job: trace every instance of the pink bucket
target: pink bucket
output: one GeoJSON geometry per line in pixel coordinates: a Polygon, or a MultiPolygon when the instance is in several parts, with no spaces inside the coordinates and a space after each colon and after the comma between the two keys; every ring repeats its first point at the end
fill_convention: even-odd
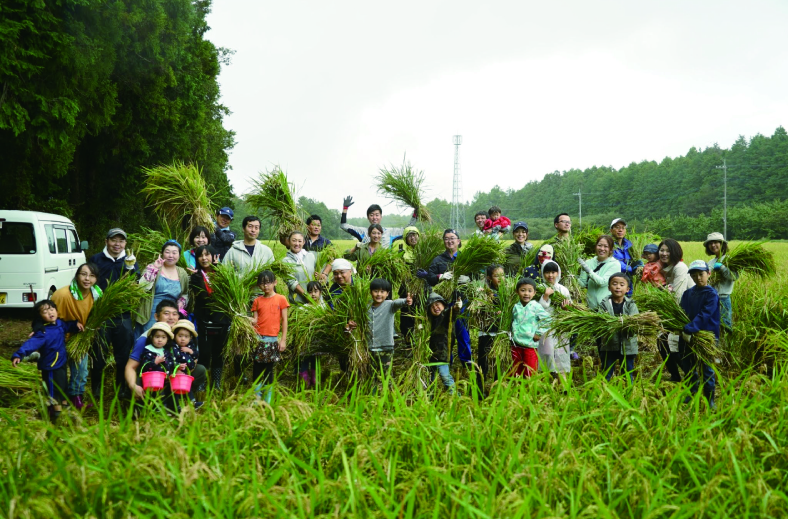
{"type": "Polygon", "coordinates": [[[187,394],[191,389],[192,384],[194,377],[184,374],[179,373],[174,376],[170,378],[170,383],[173,393],[178,394],[187,394]]]}
{"type": "Polygon", "coordinates": [[[143,372],[141,376],[143,384],[143,389],[151,391],[158,391],[163,389],[166,376],[166,372],[152,371],[147,372],[143,372]]]}

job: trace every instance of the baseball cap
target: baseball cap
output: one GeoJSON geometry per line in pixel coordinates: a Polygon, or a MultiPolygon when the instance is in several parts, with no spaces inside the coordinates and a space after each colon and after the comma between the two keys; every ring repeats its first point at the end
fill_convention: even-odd
{"type": "Polygon", "coordinates": [[[619,223],[623,224],[626,228],[627,225],[623,218],[616,218],[611,222],[610,227],[612,230],[612,227],[619,223]]]}
{"type": "Polygon", "coordinates": [[[109,239],[115,236],[121,235],[124,239],[127,239],[127,235],[125,231],[120,228],[113,228],[108,231],[108,232],[105,239],[109,239]]]}
{"type": "Polygon", "coordinates": [[[702,260],[694,260],[689,266],[688,271],[691,272],[695,270],[696,271],[704,271],[708,272],[709,270],[708,266],[706,262],[702,260]]]}
{"type": "Polygon", "coordinates": [[[513,227],[513,231],[515,231],[519,228],[522,228],[528,232],[528,226],[526,222],[522,221],[518,221],[513,227]]]}
{"type": "Polygon", "coordinates": [[[218,214],[228,216],[231,220],[234,218],[234,214],[233,210],[228,207],[223,207],[219,210],[218,214]]]}

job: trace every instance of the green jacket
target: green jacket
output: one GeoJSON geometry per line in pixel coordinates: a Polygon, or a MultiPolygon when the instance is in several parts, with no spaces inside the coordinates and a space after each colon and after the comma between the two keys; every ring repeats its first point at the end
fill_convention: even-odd
{"type": "Polygon", "coordinates": [[[528,254],[533,248],[533,244],[526,241],[522,247],[516,241],[504,249],[504,252],[506,260],[504,266],[505,274],[509,276],[513,276],[520,273],[521,268],[522,258],[528,255],[528,254]]]}
{"type": "MultiPolygon", "coordinates": [[[[638,340],[636,335],[628,337],[618,333],[614,338],[606,343],[602,343],[600,347],[600,351],[616,351],[623,354],[629,355],[638,354],[638,340]]],[[[640,313],[634,301],[630,297],[625,297],[623,309],[623,315],[632,316],[640,313]]],[[[610,295],[601,300],[598,309],[599,313],[607,313],[614,316],[614,310],[610,295]]]]}
{"type": "Polygon", "coordinates": [[[539,343],[534,338],[535,335],[544,336],[549,328],[551,316],[536,300],[531,300],[525,307],[521,302],[517,302],[513,308],[513,318],[512,325],[513,339],[517,346],[522,347],[537,348],[539,343]]]}
{"type": "Polygon", "coordinates": [[[605,297],[610,295],[608,284],[609,279],[614,273],[621,272],[621,265],[618,260],[611,256],[601,263],[594,257],[585,262],[592,271],[591,275],[584,270],[580,271],[579,284],[587,289],[587,304],[590,310],[595,310],[599,305],[601,300],[605,297]]]}

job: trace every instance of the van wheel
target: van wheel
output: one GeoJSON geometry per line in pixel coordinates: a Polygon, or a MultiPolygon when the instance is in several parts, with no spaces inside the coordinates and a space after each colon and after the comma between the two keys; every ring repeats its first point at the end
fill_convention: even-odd
{"type": "Polygon", "coordinates": [[[56,290],[55,287],[50,287],[49,291],[48,292],[47,299],[51,299],[53,295],[56,290]]]}

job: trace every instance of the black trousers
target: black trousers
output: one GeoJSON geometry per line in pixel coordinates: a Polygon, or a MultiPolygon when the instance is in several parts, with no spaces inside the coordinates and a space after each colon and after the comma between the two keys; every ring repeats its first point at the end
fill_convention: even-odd
{"type": "Polygon", "coordinates": [[[673,381],[681,381],[682,378],[679,369],[680,358],[681,356],[679,352],[671,352],[669,348],[667,334],[661,334],[657,339],[657,345],[661,357],[665,363],[666,368],[670,374],[673,381]]]}
{"type": "Polygon", "coordinates": [[[496,336],[483,335],[479,335],[478,339],[477,358],[477,363],[480,369],[476,374],[477,386],[479,390],[479,398],[484,398],[484,381],[488,379],[488,374],[492,374],[493,380],[497,380],[497,374],[493,360],[490,356],[491,350],[496,336]]]}
{"type": "MultiPolygon", "coordinates": [[[[120,390],[121,395],[125,395],[128,391],[124,376],[125,367],[131,351],[134,339],[131,315],[125,314],[108,321],[101,334],[105,343],[111,345],[115,363],[115,391],[120,390]]],[[[99,344],[94,344],[91,350],[91,358],[92,362],[89,371],[92,393],[94,398],[99,399],[103,383],[103,375],[107,364],[103,347],[99,344]]]]}

